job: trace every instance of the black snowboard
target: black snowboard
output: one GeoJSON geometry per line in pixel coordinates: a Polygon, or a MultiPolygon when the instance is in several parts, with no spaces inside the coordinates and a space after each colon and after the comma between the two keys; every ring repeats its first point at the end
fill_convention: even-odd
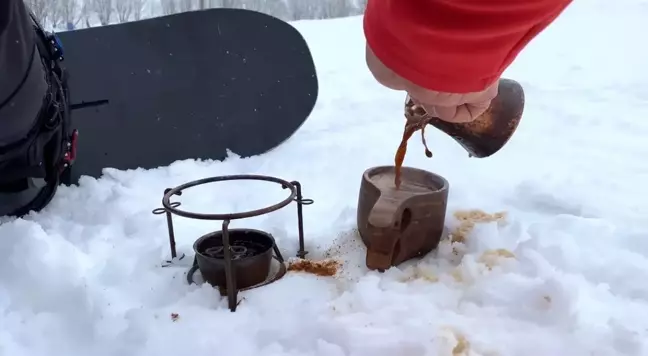
{"type": "Polygon", "coordinates": [[[276,147],[293,135],[308,117],[316,103],[318,84],[315,67],[308,46],[299,32],[289,24],[273,17],[253,11],[223,8],[189,12],[128,23],[58,33],[63,49],[63,66],[68,70],[73,123],[78,132],[76,161],[72,168],[72,183],[76,183],[81,175],[99,177],[103,168],[110,167],[119,169],[154,168],[184,159],[224,159],[228,149],[244,157],[262,154],[276,147]]]}

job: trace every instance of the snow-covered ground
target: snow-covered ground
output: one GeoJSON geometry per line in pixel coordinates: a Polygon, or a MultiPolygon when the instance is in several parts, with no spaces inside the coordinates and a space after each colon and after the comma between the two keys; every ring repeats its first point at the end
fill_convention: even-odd
{"type": "MultiPolygon", "coordinates": [[[[452,355],[515,356],[648,355],[648,187],[648,96],[647,1],[579,0],[521,55],[505,76],[519,80],[526,88],[527,108],[519,130],[504,150],[488,160],[471,159],[449,138],[431,129],[426,134],[435,158],[426,158],[419,140],[413,138],[405,164],[441,173],[451,184],[447,224],[452,230],[460,225],[453,214],[478,209],[488,213],[506,212],[505,220],[477,224],[462,244],[443,243],[437,252],[381,274],[364,269],[364,249],[354,232],[356,202],[361,173],[369,166],[391,164],[402,130],[402,94],[378,87],[364,66],[361,18],[296,23],[311,44],[321,81],[321,94],[314,114],[293,139],[265,156],[242,159],[233,156],[224,162],[177,162],[166,168],[148,171],[108,171],[101,180],[85,179],[79,188],[63,188],[45,212],[0,225],[0,356],[158,356],[162,355],[225,356],[415,356],[452,355]],[[243,299],[236,313],[230,313],[224,300],[212,288],[185,285],[184,268],[159,268],[168,253],[165,218],[152,215],[165,188],[201,177],[237,173],[267,174],[303,182],[305,196],[316,201],[304,209],[309,258],[328,256],[345,262],[337,277],[324,277],[292,272],[275,284],[240,294],[243,299]]],[[[278,187],[262,183],[224,183],[188,191],[182,198],[185,209],[210,212],[242,211],[268,205],[287,193],[278,187]]],[[[273,232],[285,254],[293,257],[297,248],[294,206],[268,216],[232,222],[234,227],[258,227],[273,232]]],[[[192,240],[220,224],[175,219],[180,251],[191,253],[192,240]]]]}

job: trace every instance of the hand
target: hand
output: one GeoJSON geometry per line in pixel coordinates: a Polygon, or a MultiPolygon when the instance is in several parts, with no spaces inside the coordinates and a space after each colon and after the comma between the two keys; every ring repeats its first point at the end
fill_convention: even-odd
{"type": "Polygon", "coordinates": [[[423,88],[401,77],[383,64],[374,54],[372,50],[367,46],[366,49],[366,58],[367,64],[375,79],[381,84],[391,89],[406,91],[417,105],[421,105],[430,115],[449,122],[460,123],[470,122],[476,119],[487,110],[492,100],[497,96],[498,90],[498,80],[483,91],[479,92],[462,94],[456,93],[447,93],[439,92],[423,88]]]}

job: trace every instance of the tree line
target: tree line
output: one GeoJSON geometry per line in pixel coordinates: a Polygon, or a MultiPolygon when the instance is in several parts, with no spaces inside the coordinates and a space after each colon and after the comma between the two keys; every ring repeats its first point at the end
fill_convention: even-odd
{"type": "Polygon", "coordinates": [[[240,8],[258,11],[274,16],[286,21],[309,19],[324,19],[351,16],[362,14],[366,4],[366,0],[25,0],[36,16],[47,28],[62,29],[72,29],[140,20],[141,19],[201,9],[225,7],[226,8],[240,8]]]}

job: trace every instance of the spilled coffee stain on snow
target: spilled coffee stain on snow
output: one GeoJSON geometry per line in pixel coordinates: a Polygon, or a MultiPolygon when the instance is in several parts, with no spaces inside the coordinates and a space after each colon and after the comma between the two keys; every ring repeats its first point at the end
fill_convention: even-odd
{"type": "Polygon", "coordinates": [[[465,243],[468,236],[473,230],[477,223],[487,223],[504,220],[506,219],[506,212],[501,212],[490,214],[480,210],[471,210],[467,211],[458,211],[453,214],[455,218],[460,221],[460,225],[450,234],[451,242],[456,242],[465,243]]]}
{"type": "Polygon", "coordinates": [[[332,276],[336,275],[340,264],[337,260],[332,260],[314,261],[312,260],[299,259],[290,262],[288,267],[288,271],[299,272],[304,272],[312,274],[319,276],[332,276]]]}

